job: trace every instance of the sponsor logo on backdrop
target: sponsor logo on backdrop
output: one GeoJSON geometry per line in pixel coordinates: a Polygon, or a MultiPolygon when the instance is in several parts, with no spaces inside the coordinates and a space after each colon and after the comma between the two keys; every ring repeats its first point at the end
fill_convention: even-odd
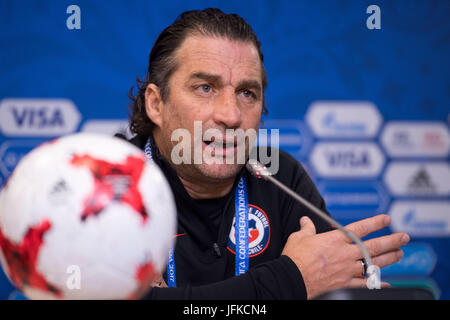
{"type": "Polygon", "coordinates": [[[332,213],[333,217],[339,219],[361,219],[370,217],[376,214],[385,212],[389,203],[389,197],[380,182],[347,182],[343,181],[337,182],[327,182],[323,181],[318,184],[318,188],[325,201],[328,211],[332,213]]]}
{"type": "Polygon", "coordinates": [[[448,157],[450,149],[450,136],[447,128],[443,122],[419,122],[399,121],[386,124],[381,136],[381,142],[387,153],[392,157],[448,157]]]}
{"type": "Polygon", "coordinates": [[[392,193],[397,196],[450,196],[450,165],[446,162],[391,162],[388,166],[384,175],[384,182],[392,193]]]}
{"type": "Polygon", "coordinates": [[[67,99],[40,99],[18,98],[3,99],[0,103],[0,128],[2,133],[7,136],[58,136],[74,132],[77,128],[81,118],[80,114],[73,102],[67,99]]]}
{"type": "Polygon", "coordinates": [[[344,101],[318,101],[311,104],[306,115],[307,122],[315,135],[322,138],[370,138],[375,137],[382,123],[382,117],[374,104],[370,102],[344,101]]]}
{"type": "Polygon", "coordinates": [[[413,237],[445,237],[450,236],[450,201],[430,201],[395,201],[390,208],[389,214],[392,218],[391,229],[395,232],[406,232],[413,237]]]}
{"type": "Polygon", "coordinates": [[[339,142],[319,142],[313,149],[310,159],[312,166],[319,175],[324,177],[339,178],[372,178],[378,176],[384,165],[385,159],[378,147],[375,143],[339,142]]]}
{"type": "Polygon", "coordinates": [[[80,131],[83,132],[96,133],[103,134],[111,136],[115,135],[116,133],[120,133],[124,135],[128,139],[134,137],[129,128],[129,121],[126,119],[110,119],[106,120],[102,119],[92,119],[85,122],[82,127],[80,131]]]}
{"type": "MultiPolygon", "coordinates": [[[[298,120],[282,119],[264,119],[263,128],[266,129],[269,134],[266,139],[268,145],[271,140],[270,133],[274,129],[279,129],[279,148],[298,158],[305,157],[310,148],[311,144],[311,137],[304,123],[298,120]]],[[[258,138],[258,145],[264,145],[264,139],[258,138]]]]}
{"type": "Polygon", "coordinates": [[[425,243],[412,243],[402,247],[404,254],[403,258],[398,262],[392,265],[386,267],[382,269],[383,276],[393,276],[397,275],[401,276],[405,275],[424,276],[428,275],[432,273],[435,267],[437,260],[436,254],[431,246],[425,243]]]}
{"type": "Polygon", "coordinates": [[[7,141],[0,145],[0,170],[2,174],[7,178],[22,158],[29,152],[44,141],[7,141]]]}

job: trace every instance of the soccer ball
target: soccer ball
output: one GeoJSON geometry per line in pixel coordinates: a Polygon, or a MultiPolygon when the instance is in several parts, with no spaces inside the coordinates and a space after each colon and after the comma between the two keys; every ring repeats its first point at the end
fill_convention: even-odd
{"type": "Polygon", "coordinates": [[[0,192],[0,256],[1,264],[10,281],[30,299],[114,299],[139,298],[150,289],[150,284],[162,271],[166,264],[169,250],[173,245],[176,228],[176,210],[170,187],[158,166],[146,160],[143,152],[131,144],[120,139],[96,134],[79,133],[51,141],[34,149],[22,159],[0,192]]]}

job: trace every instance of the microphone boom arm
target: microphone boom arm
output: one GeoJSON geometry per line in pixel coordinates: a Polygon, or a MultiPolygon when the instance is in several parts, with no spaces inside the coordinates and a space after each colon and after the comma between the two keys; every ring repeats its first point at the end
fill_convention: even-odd
{"type": "Polygon", "coordinates": [[[327,214],[313,205],[308,201],[296,193],[279,181],[275,179],[267,168],[259,162],[251,158],[246,165],[247,169],[255,176],[271,182],[288,194],[296,200],[330,224],[334,226],[341,231],[357,245],[361,251],[367,267],[367,273],[369,276],[369,281],[367,285],[369,289],[380,288],[380,272],[377,266],[373,265],[371,257],[367,249],[359,237],[358,237],[352,232],[346,229],[338,222],[332,218],[327,214]]]}

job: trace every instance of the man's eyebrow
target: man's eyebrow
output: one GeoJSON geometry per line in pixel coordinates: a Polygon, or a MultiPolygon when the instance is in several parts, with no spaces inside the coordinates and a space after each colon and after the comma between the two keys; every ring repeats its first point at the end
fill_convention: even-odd
{"type": "MultiPolygon", "coordinates": [[[[189,80],[196,79],[200,79],[205,80],[209,82],[221,83],[222,82],[222,78],[220,75],[216,75],[203,72],[194,72],[196,73],[192,73],[189,77],[189,80]]],[[[237,87],[240,88],[252,89],[257,90],[261,92],[262,90],[261,84],[258,81],[254,80],[243,80],[239,82],[237,87]]]]}
{"type": "Polygon", "coordinates": [[[240,83],[239,81],[238,88],[254,89],[255,90],[262,91],[262,90],[261,86],[259,82],[255,80],[242,80],[240,83]]]}
{"type": "Polygon", "coordinates": [[[196,79],[202,79],[211,82],[221,82],[222,78],[218,75],[210,74],[202,72],[195,72],[189,76],[189,80],[196,79]]]}

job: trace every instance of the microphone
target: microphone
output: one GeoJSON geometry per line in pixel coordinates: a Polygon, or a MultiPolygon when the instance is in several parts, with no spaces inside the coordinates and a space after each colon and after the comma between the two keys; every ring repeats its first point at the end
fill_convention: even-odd
{"type": "Polygon", "coordinates": [[[260,179],[263,179],[271,182],[288,194],[303,205],[312,211],[324,220],[338,229],[354,242],[359,248],[363,255],[364,260],[367,267],[367,276],[368,274],[367,287],[370,289],[381,289],[381,279],[380,268],[372,263],[372,259],[367,249],[359,237],[358,237],[352,232],[346,229],[338,222],[332,218],[327,214],[296,193],[276,179],[275,179],[267,168],[255,159],[249,159],[245,167],[255,176],[260,179]]]}

